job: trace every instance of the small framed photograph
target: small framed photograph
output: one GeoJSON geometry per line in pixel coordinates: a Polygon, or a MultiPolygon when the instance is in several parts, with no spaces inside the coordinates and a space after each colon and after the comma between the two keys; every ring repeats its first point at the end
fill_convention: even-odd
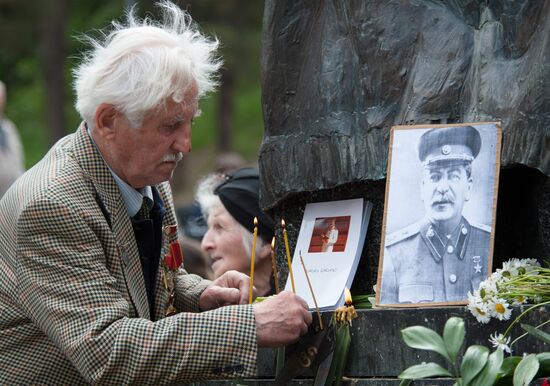
{"type": "Polygon", "coordinates": [[[315,219],[314,228],[311,238],[308,250],[308,253],[337,252],[345,252],[347,237],[349,230],[351,216],[340,216],[338,217],[321,217],[315,219]]]}
{"type": "Polygon", "coordinates": [[[351,287],[361,254],[366,235],[372,207],[372,203],[361,198],[343,200],[307,203],[304,212],[292,260],[293,283],[288,276],[284,290],[293,291],[307,302],[309,309],[314,310],[316,306],[322,311],[331,311],[345,303],[344,289],[351,287]]]}
{"type": "Polygon", "coordinates": [[[479,285],[491,273],[502,135],[502,130],[498,122],[435,125],[395,126],[391,128],[380,257],[378,273],[376,301],[378,306],[408,307],[467,304],[467,292],[477,290],[479,285]]]}

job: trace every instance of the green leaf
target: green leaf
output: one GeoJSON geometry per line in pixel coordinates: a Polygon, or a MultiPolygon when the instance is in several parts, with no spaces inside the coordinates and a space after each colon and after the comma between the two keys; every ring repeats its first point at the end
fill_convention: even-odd
{"type": "Polygon", "coordinates": [[[513,375],[515,369],[518,364],[522,359],[522,357],[516,356],[511,356],[504,359],[498,374],[500,378],[509,377],[513,375]]]}
{"type": "Polygon", "coordinates": [[[403,371],[397,378],[404,379],[418,379],[437,376],[446,376],[450,377],[452,376],[449,371],[437,364],[432,362],[412,366],[403,371]]]}
{"type": "Polygon", "coordinates": [[[457,355],[464,341],[465,334],[464,319],[457,317],[452,317],[448,319],[445,325],[443,335],[443,340],[446,348],[449,354],[452,363],[455,363],[457,355]]]}
{"type": "Polygon", "coordinates": [[[347,359],[351,339],[348,325],[344,324],[337,328],[335,345],[334,358],[333,358],[327,379],[328,384],[340,385],[342,380],[342,376],[347,359]]]}
{"type": "Polygon", "coordinates": [[[370,298],[374,295],[354,295],[353,294],[352,299],[353,304],[356,309],[368,309],[372,308],[372,304],[370,300],[370,298]]]}
{"type": "Polygon", "coordinates": [[[487,362],[489,354],[489,349],[486,347],[478,345],[471,345],[467,350],[463,357],[460,369],[463,381],[463,385],[468,385],[471,381],[483,368],[487,362]]]}
{"type": "Polygon", "coordinates": [[[531,335],[538,339],[544,341],[542,342],[550,343],[550,334],[547,333],[533,326],[526,324],[521,323],[521,327],[525,330],[531,335]]]}
{"type": "Polygon", "coordinates": [[[536,354],[538,360],[540,364],[540,370],[544,377],[550,375],[550,352],[544,352],[542,353],[536,354]]]}
{"type": "Polygon", "coordinates": [[[538,360],[535,354],[530,354],[521,360],[517,366],[513,378],[513,386],[527,386],[533,379],[537,373],[540,365],[538,360]]]}
{"type": "Polygon", "coordinates": [[[410,379],[404,379],[400,382],[399,386],[409,386],[412,382],[412,380],[410,379]]]}
{"type": "Polygon", "coordinates": [[[484,367],[482,371],[473,379],[470,385],[475,386],[489,386],[494,384],[496,380],[498,372],[500,368],[503,361],[503,351],[499,347],[496,351],[489,355],[487,362],[484,367]]]}
{"type": "Polygon", "coordinates": [[[414,326],[403,329],[401,332],[403,339],[408,346],[413,348],[433,351],[438,353],[450,361],[450,357],[441,336],[431,329],[421,326],[414,326]]]}

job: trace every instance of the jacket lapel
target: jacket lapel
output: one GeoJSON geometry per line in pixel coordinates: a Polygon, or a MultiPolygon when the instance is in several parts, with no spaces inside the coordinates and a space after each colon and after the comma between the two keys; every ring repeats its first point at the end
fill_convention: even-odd
{"type": "Polygon", "coordinates": [[[150,319],[149,308],[143,274],[139,257],[139,253],[132,226],[125,204],[118,187],[109,169],[88,134],[84,122],[76,132],[74,144],[74,157],[89,176],[97,194],[98,204],[104,216],[109,215],[108,221],[114,236],[116,247],[116,254],[122,268],[126,286],[139,317],[150,319]]]}

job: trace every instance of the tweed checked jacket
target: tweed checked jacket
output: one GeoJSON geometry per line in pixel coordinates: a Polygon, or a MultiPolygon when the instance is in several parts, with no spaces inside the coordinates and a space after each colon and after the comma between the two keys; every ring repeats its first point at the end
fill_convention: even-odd
{"type": "MultiPolygon", "coordinates": [[[[255,375],[257,350],[255,322],[251,306],[230,306],[198,314],[198,297],[210,282],[181,270],[177,280],[175,306],[181,313],[163,319],[168,293],[161,284],[160,268],[156,286],[155,314],[151,318],[138,250],[129,216],[115,181],[82,124],[76,132],[60,140],[41,161],[21,177],[0,201],[0,271],[3,277],[0,281],[0,385],[11,385],[152,384],[175,384],[204,379],[255,375]]],[[[163,225],[176,223],[168,182],[157,186],[167,211],[163,225]]],[[[161,256],[167,254],[169,241],[164,235],[161,256]]]]}

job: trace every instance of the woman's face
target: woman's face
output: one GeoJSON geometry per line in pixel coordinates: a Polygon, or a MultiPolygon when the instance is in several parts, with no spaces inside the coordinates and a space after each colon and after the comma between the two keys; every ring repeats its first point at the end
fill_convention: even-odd
{"type": "Polygon", "coordinates": [[[248,274],[250,273],[250,258],[244,248],[242,237],[242,228],[238,222],[231,216],[222,204],[213,207],[210,212],[208,218],[208,230],[204,236],[201,245],[202,249],[210,255],[212,260],[212,269],[216,279],[228,270],[236,270],[248,274]]]}

